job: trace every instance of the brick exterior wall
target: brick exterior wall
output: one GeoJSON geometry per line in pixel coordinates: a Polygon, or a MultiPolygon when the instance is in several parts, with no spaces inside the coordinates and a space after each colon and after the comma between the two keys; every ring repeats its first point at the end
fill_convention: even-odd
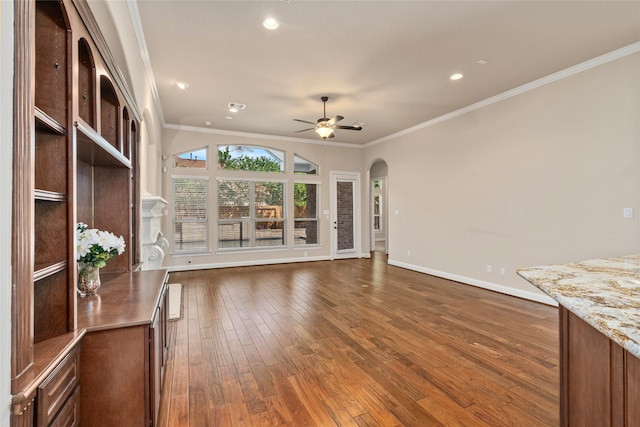
{"type": "Polygon", "coordinates": [[[352,182],[337,182],[337,250],[354,249],[354,242],[353,238],[354,234],[353,221],[353,199],[354,195],[352,182]]]}

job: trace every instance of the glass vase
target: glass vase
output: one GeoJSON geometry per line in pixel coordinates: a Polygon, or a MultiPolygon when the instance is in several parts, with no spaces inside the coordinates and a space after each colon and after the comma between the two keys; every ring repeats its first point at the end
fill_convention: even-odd
{"type": "Polygon", "coordinates": [[[82,262],[78,262],[78,272],[77,291],[79,295],[83,297],[96,294],[101,285],[100,276],[100,269],[91,263],[82,262]]]}

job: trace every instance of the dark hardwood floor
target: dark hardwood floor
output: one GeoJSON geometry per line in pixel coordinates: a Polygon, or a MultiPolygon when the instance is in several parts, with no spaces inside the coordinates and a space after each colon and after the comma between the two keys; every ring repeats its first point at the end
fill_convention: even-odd
{"type": "Polygon", "coordinates": [[[385,254],[375,253],[374,258],[171,273],[171,282],[183,284],[183,318],[170,323],[171,347],[161,405],[160,426],[528,426],[557,426],[559,422],[558,309],[387,265],[385,254]]]}

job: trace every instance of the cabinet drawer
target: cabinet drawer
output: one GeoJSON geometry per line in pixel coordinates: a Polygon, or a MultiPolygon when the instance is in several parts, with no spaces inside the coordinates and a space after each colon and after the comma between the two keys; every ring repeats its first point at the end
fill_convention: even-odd
{"type": "Polygon", "coordinates": [[[48,425],[74,390],[79,382],[79,361],[77,348],[70,353],[63,360],[40,386],[37,393],[37,408],[38,425],[48,425]]]}
{"type": "Polygon", "coordinates": [[[48,427],[74,427],[79,426],[79,418],[80,388],[78,385],[69,399],[65,402],[60,411],[53,421],[48,427]]]}

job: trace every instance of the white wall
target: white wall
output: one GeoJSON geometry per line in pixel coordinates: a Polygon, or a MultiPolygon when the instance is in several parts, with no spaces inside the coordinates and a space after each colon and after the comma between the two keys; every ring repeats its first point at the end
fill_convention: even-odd
{"type": "Polygon", "coordinates": [[[502,289],[514,294],[534,298],[541,293],[514,272],[520,267],[636,253],[640,248],[640,53],[635,53],[505,100],[370,147],[366,151],[367,159],[383,158],[389,166],[389,255],[391,263],[422,271],[438,273],[469,283],[502,289]],[[623,219],[624,207],[635,208],[635,219],[623,219]],[[486,265],[493,265],[493,274],[486,273],[486,265]],[[505,267],[506,275],[500,275],[500,267],[505,267]]]}
{"type": "Polygon", "coordinates": [[[11,389],[11,287],[11,240],[6,236],[11,236],[12,177],[12,164],[13,154],[12,150],[13,96],[13,2],[5,1],[0,1],[0,205],[4,207],[0,211],[0,235],[6,238],[0,239],[0,425],[9,425],[10,415],[11,389]]]}

